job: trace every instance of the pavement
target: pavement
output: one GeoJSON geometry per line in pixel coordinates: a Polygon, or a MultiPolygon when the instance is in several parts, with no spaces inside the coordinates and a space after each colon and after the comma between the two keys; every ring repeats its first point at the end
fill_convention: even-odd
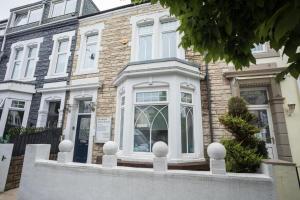
{"type": "Polygon", "coordinates": [[[0,200],[16,200],[17,193],[17,189],[12,189],[14,190],[10,190],[3,193],[0,193],[0,200]]]}

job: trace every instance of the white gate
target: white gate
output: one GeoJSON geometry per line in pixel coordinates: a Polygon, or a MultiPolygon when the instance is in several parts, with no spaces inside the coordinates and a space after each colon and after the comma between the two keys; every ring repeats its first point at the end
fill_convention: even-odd
{"type": "Polygon", "coordinates": [[[4,192],[6,182],[9,168],[12,154],[13,148],[13,144],[0,144],[0,192],[4,192]]]}

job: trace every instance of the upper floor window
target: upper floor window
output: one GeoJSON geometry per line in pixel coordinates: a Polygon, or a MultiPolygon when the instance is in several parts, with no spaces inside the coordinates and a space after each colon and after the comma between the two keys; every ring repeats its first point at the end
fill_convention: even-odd
{"type": "Polygon", "coordinates": [[[36,45],[34,46],[29,46],[28,49],[28,53],[26,59],[27,60],[25,72],[25,78],[28,78],[33,77],[34,73],[35,66],[37,54],[37,47],[36,45]]]}
{"type": "Polygon", "coordinates": [[[168,58],[175,57],[183,59],[185,58],[185,54],[183,48],[179,47],[180,39],[180,35],[177,30],[179,23],[174,17],[170,16],[165,12],[161,12],[163,13],[159,13],[142,16],[134,16],[130,19],[133,26],[132,43],[131,53],[132,53],[131,61],[141,61],[155,59],[168,58]]]}
{"type": "Polygon", "coordinates": [[[162,26],[162,56],[163,58],[176,57],[177,55],[177,33],[176,29],[177,27],[177,23],[175,22],[170,22],[166,23],[163,23],[162,26]]]}
{"type": "Polygon", "coordinates": [[[38,38],[32,40],[24,41],[13,44],[12,47],[10,59],[8,65],[8,69],[5,78],[5,80],[9,79],[18,80],[29,80],[33,79],[37,61],[38,61],[38,54],[40,46],[40,44],[43,40],[42,38],[38,38]]]}
{"type": "Polygon", "coordinates": [[[36,9],[32,9],[25,12],[20,13],[16,13],[14,17],[13,24],[11,25],[15,26],[19,26],[35,22],[40,21],[42,17],[42,8],[34,8],[36,9]]]}
{"type": "Polygon", "coordinates": [[[18,48],[20,49],[15,49],[15,52],[13,64],[13,68],[11,76],[11,79],[18,79],[21,73],[22,56],[23,54],[24,49],[22,48],[18,48]]]}
{"type": "Polygon", "coordinates": [[[264,44],[258,44],[260,45],[254,44],[255,47],[252,49],[251,48],[252,53],[261,53],[266,52],[266,45],[264,44]]]}
{"type": "Polygon", "coordinates": [[[86,36],[86,44],[84,60],[83,68],[86,69],[91,69],[95,68],[96,61],[95,63],[96,55],[97,44],[98,38],[98,34],[93,34],[95,35],[90,35],[86,36]]]}
{"type": "Polygon", "coordinates": [[[80,28],[79,33],[80,31],[81,38],[80,42],[80,46],[77,47],[78,51],[77,53],[78,57],[77,66],[75,73],[76,74],[81,74],[94,73],[98,72],[98,68],[99,52],[101,48],[100,46],[101,38],[101,32],[104,27],[103,23],[99,24],[80,28]]]}
{"type": "Polygon", "coordinates": [[[56,0],[58,1],[53,1],[51,6],[50,17],[55,17],[71,13],[75,12],[77,3],[77,0],[56,0]]]}
{"type": "Polygon", "coordinates": [[[45,78],[63,77],[67,76],[67,69],[69,58],[71,55],[71,47],[72,39],[75,34],[75,31],[69,31],[71,32],[66,32],[54,35],[53,38],[54,43],[53,44],[52,53],[50,57],[50,64],[48,72],[48,74],[45,78]]]}
{"type": "Polygon", "coordinates": [[[70,42],[67,40],[60,40],[62,41],[58,41],[57,57],[56,62],[55,74],[59,74],[64,72],[67,61],[68,44],[70,42]]]}
{"type": "Polygon", "coordinates": [[[152,36],[153,26],[151,25],[149,26],[139,27],[139,59],[140,61],[145,60],[150,60],[152,57],[152,36]]]}

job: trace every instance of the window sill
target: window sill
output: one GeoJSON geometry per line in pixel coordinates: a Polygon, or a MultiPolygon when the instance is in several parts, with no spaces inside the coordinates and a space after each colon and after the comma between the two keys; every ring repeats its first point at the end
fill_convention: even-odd
{"type": "Polygon", "coordinates": [[[45,76],[45,79],[51,79],[60,78],[64,78],[68,76],[68,74],[60,74],[58,75],[51,75],[45,76]]]}
{"type": "Polygon", "coordinates": [[[29,82],[36,81],[36,78],[29,78],[25,79],[8,79],[4,81],[12,81],[25,82],[29,82]]]}
{"type": "Polygon", "coordinates": [[[73,74],[75,75],[79,75],[92,74],[99,73],[99,70],[98,69],[94,69],[92,70],[78,71],[73,74]]]}

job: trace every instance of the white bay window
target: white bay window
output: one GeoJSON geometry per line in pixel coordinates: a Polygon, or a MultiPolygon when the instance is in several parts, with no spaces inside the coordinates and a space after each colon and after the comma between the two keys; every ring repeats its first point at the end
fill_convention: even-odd
{"type": "Polygon", "coordinates": [[[118,88],[119,94],[116,118],[115,139],[121,147],[117,157],[124,161],[151,162],[153,157],[152,148],[157,141],[162,141],[168,144],[169,150],[168,158],[170,163],[191,162],[196,162],[203,159],[203,143],[201,111],[201,106],[200,83],[199,79],[203,77],[200,73],[198,68],[188,64],[180,64],[180,61],[158,61],[153,63],[129,64],[118,76],[114,83],[118,88]],[[167,69],[169,73],[161,73],[160,71],[166,72],[167,69]],[[194,125],[196,121],[198,126],[194,125]]]}

